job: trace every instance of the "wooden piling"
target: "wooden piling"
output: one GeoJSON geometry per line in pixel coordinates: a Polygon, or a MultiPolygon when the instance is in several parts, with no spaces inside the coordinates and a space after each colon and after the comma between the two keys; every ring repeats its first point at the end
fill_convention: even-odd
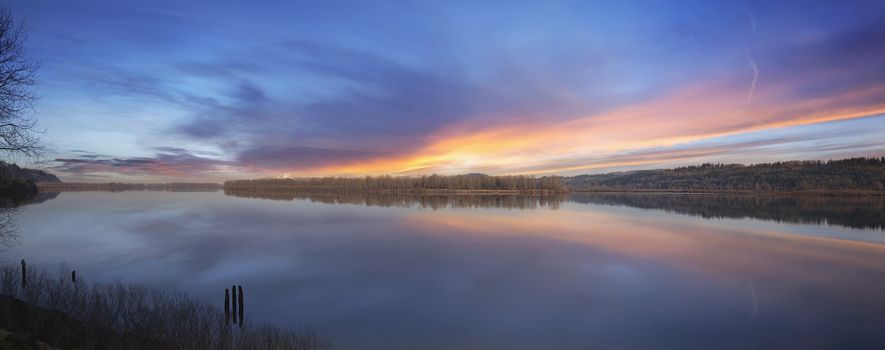
{"type": "Polygon", "coordinates": [[[229,289],[226,288],[225,291],[224,301],[224,305],[225,323],[226,325],[230,323],[230,300],[229,289]]]}
{"type": "Polygon", "coordinates": [[[241,328],[244,326],[244,298],[242,286],[240,286],[242,285],[238,286],[238,296],[239,318],[239,324],[241,328]]]}
{"type": "Polygon", "coordinates": [[[237,292],[235,284],[231,289],[231,293],[232,297],[231,301],[232,309],[232,315],[233,323],[237,323],[237,302],[236,304],[237,296],[237,292]]]}
{"type": "Polygon", "coordinates": [[[27,285],[27,268],[26,264],[25,259],[21,259],[21,274],[22,272],[21,281],[21,289],[25,289],[27,285]]]}

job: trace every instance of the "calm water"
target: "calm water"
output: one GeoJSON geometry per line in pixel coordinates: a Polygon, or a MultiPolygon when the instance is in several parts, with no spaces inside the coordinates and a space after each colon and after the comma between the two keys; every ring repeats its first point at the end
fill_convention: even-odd
{"type": "Polygon", "coordinates": [[[221,305],[224,287],[241,283],[246,291],[247,319],[287,326],[310,326],[340,349],[577,349],[692,348],[725,349],[780,348],[885,348],[885,200],[665,195],[575,195],[563,198],[358,196],[354,197],[155,192],[65,192],[44,201],[19,207],[12,219],[21,233],[0,256],[7,263],[26,257],[32,264],[53,267],[63,263],[77,269],[79,277],[95,281],[119,281],[180,290],[221,305]]]}

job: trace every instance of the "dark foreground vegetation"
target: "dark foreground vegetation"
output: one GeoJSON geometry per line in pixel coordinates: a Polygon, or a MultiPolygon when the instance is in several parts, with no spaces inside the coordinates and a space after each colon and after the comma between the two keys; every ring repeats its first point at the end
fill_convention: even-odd
{"type": "Polygon", "coordinates": [[[882,158],[855,158],[826,161],[791,161],[750,165],[730,164],[707,164],[669,169],[649,170],[593,175],[583,175],[564,179],[572,191],[648,190],[667,191],[735,191],[833,193],[860,194],[885,194],[885,157],[882,158]]]}
{"type": "Polygon", "coordinates": [[[41,191],[49,192],[58,191],[109,191],[113,192],[130,191],[178,191],[182,192],[193,191],[215,191],[223,188],[222,184],[214,183],[159,183],[155,184],[135,183],[62,183],[38,183],[37,185],[41,191]]]}
{"type": "Polygon", "coordinates": [[[473,174],[444,176],[435,174],[429,176],[411,177],[407,176],[351,177],[332,177],[310,178],[240,180],[226,181],[224,185],[225,190],[244,191],[279,191],[302,192],[318,191],[323,192],[434,192],[482,191],[541,194],[548,193],[566,193],[568,189],[560,177],[506,176],[492,176],[481,174],[473,174]]]}
{"type": "Polygon", "coordinates": [[[282,330],[268,326],[252,326],[247,318],[244,326],[226,324],[224,314],[210,304],[195,300],[179,293],[119,284],[85,284],[79,276],[74,281],[70,271],[59,271],[58,275],[28,267],[24,281],[21,266],[6,264],[0,267],[0,328],[12,332],[28,332],[41,341],[60,348],[97,349],[328,349],[328,345],[309,330],[297,331],[282,330]]]}

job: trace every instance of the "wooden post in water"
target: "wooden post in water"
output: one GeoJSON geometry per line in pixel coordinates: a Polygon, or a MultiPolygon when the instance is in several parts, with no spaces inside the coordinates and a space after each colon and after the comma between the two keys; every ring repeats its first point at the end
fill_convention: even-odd
{"type": "Polygon", "coordinates": [[[25,259],[21,259],[21,270],[22,274],[21,281],[21,289],[25,289],[27,285],[27,271],[25,259]]]}
{"type": "Polygon", "coordinates": [[[239,318],[239,325],[241,329],[244,325],[244,299],[242,285],[238,286],[238,296],[239,318]]]}
{"type": "Polygon", "coordinates": [[[225,323],[226,325],[230,323],[230,299],[229,290],[225,288],[224,305],[225,323]]]}
{"type": "Polygon", "coordinates": [[[232,297],[231,301],[232,307],[232,315],[233,323],[237,324],[237,306],[236,302],[237,298],[237,292],[235,284],[231,289],[231,293],[232,297]]]}

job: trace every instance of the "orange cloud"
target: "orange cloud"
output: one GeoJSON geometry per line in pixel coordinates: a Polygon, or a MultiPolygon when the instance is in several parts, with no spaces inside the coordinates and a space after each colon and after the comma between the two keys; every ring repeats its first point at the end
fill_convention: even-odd
{"type": "Polygon", "coordinates": [[[429,138],[429,144],[399,156],[361,161],[315,169],[310,174],[358,175],[392,173],[458,173],[472,171],[477,168],[494,169],[502,173],[528,168],[535,169],[527,172],[543,174],[595,169],[653,164],[662,160],[650,159],[624,161],[610,160],[578,165],[562,166],[562,160],[576,157],[604,159],[622,152],[669,146],[756,131],[851,119],[885,113],[885,91],[885,85],[847,91],[826,97],[788,102],[793,92],[789,86],[770,85],[766,88],[760,87],[752,104],[748,104],[745,92],[724,88],[725,84],[692,86],[657,99],[563,122],[554,122],[541,120],[513,125],[496,125],[479,127],[468,123],[453,126],[429,138]]]}

